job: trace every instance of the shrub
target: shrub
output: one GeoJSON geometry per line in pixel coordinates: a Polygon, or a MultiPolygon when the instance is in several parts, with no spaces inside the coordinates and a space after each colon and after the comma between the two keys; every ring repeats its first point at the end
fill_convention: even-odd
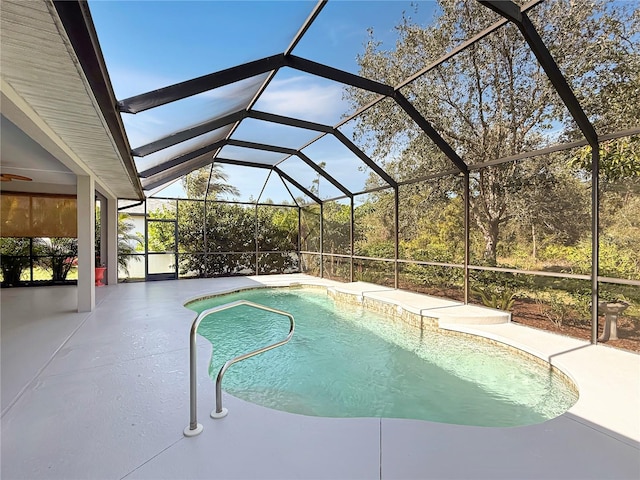
{"type": "Polygon", "coordinates": [[[544,299],[539,296],[536,296],[536,302],[539,306],[540,314],[549,320],[557,327],[561,327],[566,320],[569,319],[574,310],[570,304],[566,301],[566,297],[559,292],[551,291],[546,295],[544,299]]]}
{"type": "Polygon", "coordinates": [[[77,239],[73,238],[43,238],[33,242],[37,245],[38,252],[42,257],[38,259],[38,264],[45,268],[51,268],[53,275],[53,281],[64,281],[74,264],[73,259],[76,259],[78,252],[77,239]]]}
{"type": "Polygon", "coordinates": [[[483,304],[488,307],[508,311],[512,310],[515,302],[516,296],[514,291],[509,289],[492,289],[490,287],[482,289],[480,288],[473,289],[472,293],[480,297],[483,304]]]}
{"type": "Polygon", "coordinates": [[[3,278],[3,283],[7,285],[16,285],[20,282],[20,278],[24,269],[30,265],[29,238],[0,238],[0,262],[3,278]]]}

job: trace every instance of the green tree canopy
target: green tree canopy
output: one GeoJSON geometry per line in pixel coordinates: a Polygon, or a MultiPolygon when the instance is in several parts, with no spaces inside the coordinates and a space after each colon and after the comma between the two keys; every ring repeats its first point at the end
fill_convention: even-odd
{"type": "Polygon", "coordinates": [[[186,175],[182,179],[182,183],[188,198],[197,199],[203,199],[206,197],[210,199],[216,199],[223,195],[228,194],[236,197],[240,194],[237,188],[228,183],[228,176],[224,173],[222,165],[216,163],[193,171],[186,175]]]}
{"type": "MultiPolygon", "coordinates": [[[[568,112],[516,27],[508,23],[400,90],[468,164],[478,164],[536,149],[556,140],[561,126],[565,137],[576,138],[576,128],[568,112]]],[[[638,14],[625,4],[608,0],[545,2],[528,12],[596,127],[610,129],[639,124],[640,113],[636,106],[639,81],[638,14]]],[[[397,27],[399,39],[394,50],[382,50],[374,32],[359,59],[361,75],[395,86],[488,26],[497,18],[492,11],[475,1],[440,0],[438,13],[433,24],[425,28],[415,23],[406,15],[397,27]]],[[[355,136],[388,171],[401,180],[452,168],[451,164],[408,116],[392,102],[379,102],[356,119],[355,136]]],[[[536,185],[536,168],[522,169],[517,162],[480,169],[472,186],[472,219],[484,237],[484,260],[494,264],[501,228],[518,213],[514,195],[520,195],[531,185],[536,185]]],[[[369,103],[371,94],[351,87],[347,94],[355,110],[369,103]]],[[[540,198],[529,194],[530,201],[540,198]]]]}

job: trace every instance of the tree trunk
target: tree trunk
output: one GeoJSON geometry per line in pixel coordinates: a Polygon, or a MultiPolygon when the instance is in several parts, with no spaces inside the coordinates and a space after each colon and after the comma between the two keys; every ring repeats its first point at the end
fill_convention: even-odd
{"type": "Polygon", "coordinates": [[[537,258],[537,250],[536,235],[535,226],[532,222],[531,226],[532,242],[532,256],[535,261],[537,258]]]}
{"type": "Polygon", "coordinates": [[[480,225],[485,243],[484,258],[487,263],[492,266],[495,266],[497,262],[497,247],[499,231],[499,223],[497,220],[487,221],[487,224],[480,225]]]}
{"type": "Polygon", "coordinates": [[[4,256],[2,260],[3,260],[2,271],[5,284],[15,286],[19,284],[21,275],[23,270],[22,266],[16,261],[12,261],[8,256],[4,256]]]}

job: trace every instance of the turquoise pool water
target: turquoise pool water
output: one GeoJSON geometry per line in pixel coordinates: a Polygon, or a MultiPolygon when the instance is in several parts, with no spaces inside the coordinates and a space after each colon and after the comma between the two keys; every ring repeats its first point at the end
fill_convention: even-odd
{"type": "MultiPolygon", "coordinates": [[[[336,305],[325,292],[314,289],[283,289],[250,290],[190,303],[188,307],[197,312],[233,301],[243,299],[293,313],[296,323],[295,335],[288,344],[233,365],[224,376],[223,389],[234,396],[271,408],[299,414],[332,417],[387,417],[419,419],[446,423],[488,426],[512,426],[539,423],[559,415],[576,403],[577,395],[558,374],[509,350],[482,340],[426,330],[421,336],[419,331],[358,307],[336,305]]],[[[213,354],[209,373],[213,380],[225,360],[285,338],[290,321],[285,317],[242,306],[204,318],[197,332],[213,344],[213,354]]]]}

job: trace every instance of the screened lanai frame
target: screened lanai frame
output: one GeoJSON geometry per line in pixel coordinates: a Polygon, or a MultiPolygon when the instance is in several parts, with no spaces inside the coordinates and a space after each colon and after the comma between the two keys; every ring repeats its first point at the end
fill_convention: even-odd
{"type": "MultiPolygon", "coordinates": [[[[396,86],[391,86],[341,70],[292,55],[293,51],[327,4],[327,0],[320,0],[284,52],[119,101],[116,108],[123,114],[134,114],[179,100],[259,76],[265,77],[259,88],[242,100],[244,107],[189,127],[131,150],[132,156],[141,158],[184,143],[220,129],[229,129],[224,138],[188,149],[174,157],[138,172],[145,190],[152,190],[177,179],[195,169],[214,163],[269,169],[280,177],[285,185],[292,185],[320,207],[320,252],[299,250],[299,255],[319,255],[319,275],[323,275],[324,257],[331,256],[348,259],[350,266],[349,280],[354,281],[354,260],[384,261],[393,265],[394,287],[398,289],[398,271],[402,263],[463,268],[465,304],[469,301],[469,271],[484,270],[586,280],[591,281],[592,317],[592,343],[597,341],[598,319],[597,309],[599,282],[604,282],[639,286],[640,281],[599,276],[599,144],[603,141],[640,133],[638,128],[599,137],[527,13],[544,0],[533,0],[522,6],[506,1],[484,0],[478,2],[503,17],[396,86]],[[553,145],[547,148],[476,164],[467,164],[405,96],[400,90],[508,23],[517,27],[575,122],[584,139],[576,142],[553,145]],[[584,275],[512,269],[471,264],[469,252],[470,211],[470,174],[483,168],[586,145],[591,147],[592,162],[591,187],[591,275],[584,275]],[[464,186],[464,260],[462,264],[407,260],[399,258],[399,187],[448,175],[460,175],[464,186]],[[450,169],[401,181],[394,179],[339,129],[384,99],[390,99],[410,117],[450,162],[450,169]],[[255,110],[254,107],[278,71],[287,67],[371,92],[375,99],[334,126],[255,110]],[[354,255],[354,197],[375,192],[387,188],[394,192],[395,222],[395,250],[393,258],[374,258],[354,255]],[[383,186],[355,191],[349,190],[317,162],[305,154],[304,149],[328,134],[336,139],[379,178],[383,186]],[[312,140],[298,148],[253,142],[233,137],[243,119],[259,120],[318,132],[312,140]],[[323,207],[324,203],[346,199],[350,201],[350,254],[331,254],[323,251],[323,207]],[[279,168],[280,164],[292,157],[296,157],[343,194],[324,199],[279,168]],[[221,152],[228,146],[272,152],[285,156],[281,160],[270,163],[222,157],[221,152]]],[[[58,8],[63,2],[55,2],[64,22],[64,8],[58,8]]],[[[305,206],[297,203],[295,197],[291,195],[300,213],[305,206]]]]}

